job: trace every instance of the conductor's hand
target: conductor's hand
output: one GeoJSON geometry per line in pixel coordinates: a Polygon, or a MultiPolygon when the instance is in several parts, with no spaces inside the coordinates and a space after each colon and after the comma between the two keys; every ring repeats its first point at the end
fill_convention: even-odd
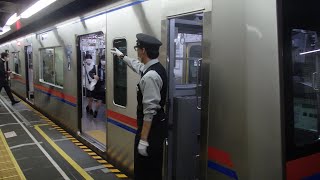
{"type": "Polygon", "coordinates": [[[119,57],[124,56],[123,53],[116,48],[112,48],[111,51],[111,53],[118,56],[119,57]]]}
{"type": "Polygon", "coordinates": [[[95,78],[98,82],[99,79],[99,76],[95,75],[94,76],[94,80],[95,78]]]}
{"type": "Polygon", "coordinates": [[[144,156],[148,156],[147,152],[147,148],[149,145],[150,144],[146,141],[142,140],[140,140],[138,146],[138,148],[137,148],[140,155],[144,156]]]}

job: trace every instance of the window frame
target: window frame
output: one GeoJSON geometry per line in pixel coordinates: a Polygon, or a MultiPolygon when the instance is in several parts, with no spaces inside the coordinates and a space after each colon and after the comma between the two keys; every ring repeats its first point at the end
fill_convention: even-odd
{"type": "Polygon", "coordinates": [[[20,51],[16,51],[12,52],[11,51],[12,59],[12,73],[18,76],[22,76],[22,75],[21,60],[19,65],[20,71],[20,73],[16,73],[15,71],[15,67],[14,58],[13,60],[15,52],[17,55],[18,55],[18,59],[21,59],[19,57],[20,55],[20,51]]]}
{"type": "MultiPolygon", "coordinates": [[[[128,76],[127,65],[125,66],[126,68],[125,73],[126,71],[126,83],[125,81],[126,86],[126,90],[125,97],[126,95],[125,103],[126,101],[125,105],[117,104],[115,100],[115,92],[118,92],[116,91],[115,90],[116,85],[115,82],[116,75],[115,72],[115,64],[114,62],[118,61],[114,58],[118,58],[115,56],[114,55],[112,59],[113,63],[113,104],[118,107],[125,109],[127,108],[128,102],[128,76]]],[[[124,37],[120,37],[118,38],[114,38],[112,41],[112,46],[115,47],[114,45],[115,41],[120,40],[125,40],[126,46],[126,52],[122,52],[125,54],[123,55],[127,55],[128,49],[128,43],[126,38],[124,37]]]]}
{"type": "Polygon", "coordinates": [[[283,118],[284,134],[285,152],[286,150],[285,159],[287,162],[290,161],[312,155],[320,152],[320,141],[314,141],[314,143],[306,144],[302,146],[298,146],[295,141],[295,136],[294,115],[295,111],[294,110],[294,101],[293,103],[294,95],[294,90],[292,76],[293,78],[293,72],[292,67],[293,63],[292,52],[292,36],[291,32],[295,29],[304,29],[310,31],[320,31],[320,29],[316,29],[312,27],[298,25],[296,24],[291,24],[284,28],[283,41],[283,61],[280,67],[282,72],[282,80],[281,84],[282,88],[282,94],[283,118]]]}
{"type": "MultiPolygon", "coordinates": [[[[41,51],[44,50],[49,49],[53,49],[53,62],[54,68],[53,68],[55,73],[56,73],[55,60],[56,62],[55,56],[56,58],[55,51],[56,53],[56,48],[62,48],[63,51],[63,47],[61,46],[50,46],[52,47],[48,47],[40,48],[38,49],[39,53],[39,82],[44,83],[42,84],[47,84],[47,85],[61,89],[64,89],[64,87],[56,84],[45,81],[43,77],[43,60],[41,55],[41,51]]],[[[65,57],[63,57],[63,64],[65,60],[65,57]]],[[[56,82],[56,77],[54,77],[54,82],[56,82]]],[[[64,71],[64,64],[63,66],[63,73],[64,71]]],[[[63,83],[64,81],[64,77],[63,78],[63,83]]],[[[64,76],[64,74],[62,75],[64,76]]]]}

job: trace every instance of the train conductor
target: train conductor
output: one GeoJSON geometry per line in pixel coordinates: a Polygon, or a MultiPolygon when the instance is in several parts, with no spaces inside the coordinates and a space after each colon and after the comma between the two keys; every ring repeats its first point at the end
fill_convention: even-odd
{"type": "Polygon", "coordinates": [[[167,77],[165,68],[160,63],[158,59],[159,53],[159,49],[162,44],[158,39],[152,36],[140,33],[136,35],[137,40],[134,48],[137,52],[139,60],[125,56],[123,53],[116,48],[111,49],[111,53],[117,56],[124,61],[130,68],[141,76],[141,78],[137,86],[137,99],[138,103],[137,110],[137,123],[138,129],[135,137],[134,154],[134,168],[135,180],[162,180],[163,142],[167,133],[167,125],[166,116],[164,110],[164,106],[166,101],[167,87],[167,77]]]}

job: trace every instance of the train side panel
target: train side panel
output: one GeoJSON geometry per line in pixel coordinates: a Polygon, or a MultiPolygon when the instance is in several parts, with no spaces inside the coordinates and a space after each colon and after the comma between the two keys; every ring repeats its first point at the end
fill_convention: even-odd
{"type": "Polygon", "coordinates": [[[246,66],[245,70],[246,98],[246,113],[248,136],[248,142],[249,179],[259,179],[263,180],[276,179],[282,179],[282,153],[281,119],[280,114],[280,96],[279,65],[277,13],[277,0],[271,0],[267,1],[261,0],[250,0],[245,3],[246,13],[246,66]]]}
{"type": "Polygon", "coordinates": [[[277,43],[276,1],[218,1],[213,1],[212,26],[213,30],[212,35],[212,56],[213,62],[210,68],[210,87],[209,118],[208,156],[209,163],[208,174],[207,179],[282,179],[281,157],[282,159],[281,145],[279,89],[279,73],[277,43]],[[223,153],[222,159],[216,158],[218,153],[223,153]],[[219,171],[219,167],[226,171],[219,171]]]}
{"type": "MultiPolygon", "coordinates": [[[[111,60],[107,62],[108,70],[107,75],[109,80],[107,83],[108,117],[109,121],[108,126],[108,153],[112,159],[115,159],[124,166],[129,168],[129,171],[133,172],[133,153],[134,139],[136,128],[136,108],[137,104],[136,99],[136,86],[140,79],[139,75],[128,68],[127,71],[127,103],[126,107],[120,107],[114,103],[114,85],[113,58],[108,48],[107,53],[107,59],[111,60]],[[123,116],[116,116],[120,114],[123,116]]],[[[109,37],[107,40],[107,47],[113,47],[113,40],[121,38],[125,38],[127,42],[127,52],[129,57],[137,57],[137,53],[133,48],[136,44],[136,33],[146,33],[154,36],[160,39],[161,31],[161,2],[156,0],[152,0],[107,14],[107,33],[109,37]]]]}
{"type": "Polygon", "coordinates": [[[35,105],[56,119],[61,123],[75,132],[78,131],[78,106],[82,106],[77,101],[78,96],[77,87],[78,79],[83,77],[77,77],[77,64],[80,59],[77,55],[76,36],[101,31],[105,28],[105,23],[100,23],[105,21],[107,15],[100,15],[100,16],[80,22],[67,25],[62,27],[62,26],[45,33],[38,34],[33,45],[34,59],[34,63],[35,101],[35,105]],[[62,48],[63,60],[63,88],[57,87],[39,80],[40,78],[40,61],[42,61],[39,50],[47,48],[62,48]],[[71,51],[71,69],[68,71],[67,56],[67,51],[71,51]]]}

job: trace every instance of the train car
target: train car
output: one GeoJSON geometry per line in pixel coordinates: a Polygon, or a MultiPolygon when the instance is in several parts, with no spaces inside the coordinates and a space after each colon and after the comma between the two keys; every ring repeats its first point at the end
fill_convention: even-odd
{"type": "Polygon", "coordinates": [[[312,1],[304,4],[297,1],[255,0],[228,1],[224,0],[125,0],[112,2],[91,12],[82,15],[12,40],[1,45],[0,50],[9,52],[11,59],[9,66],[15,75],[11,79],[11,88],[19,96],[47,115],[107,159],[133,176],[133,148],[136,129],[136,86],[140,77],[128,68],[126,64],[110,53],[111,48],[116,47],[130,57],[137,57],[134,47],[137,33],[145,33],[155,36],[163,42],[160,52],[159,60],[166,68],[168,75],[168,97],[166,107],[169,123],[169,135],[164,143],[165,151],[163,178],[180,180],[193,179],[240,179],[257,180],[284,179],[291,180],[319,178],[320,148],[319,138],[320,126],[318,107],[318,92],[319,26],[315,23],[318,16],[312,1]],[[90,80],[88,71],[98,72],[102,60],[107,61],[104,70],[105,96],[101,107],[98,100],[91,97],[88,87],[90,80]],[[295,14],[304,7],[308,9],[295,14]]]}

